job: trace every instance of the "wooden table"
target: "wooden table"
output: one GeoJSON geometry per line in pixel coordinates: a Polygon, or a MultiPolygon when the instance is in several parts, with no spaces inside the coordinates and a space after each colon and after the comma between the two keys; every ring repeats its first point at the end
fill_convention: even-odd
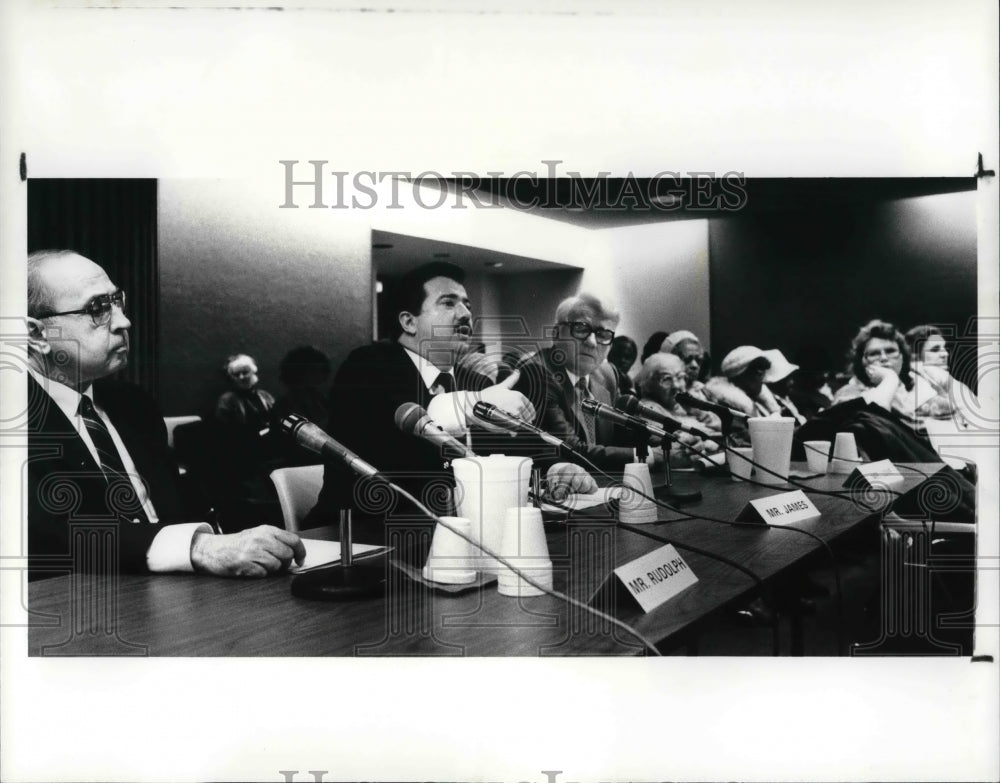
{"type": "MultiPolygon", "coordinates": [[[[516,656],[641,654],[644,648],[634,637],[591,614],[547,595],[522,599],[500,596],[495,583],[457,595],[430,589],[389,568],[387,597],[344,603],[310,601],[291,596],[289,574],[258,580],[225,579],[200,575],[67,575],[29,584],[29,655],[290,656],[516,656]]],[[[735,528],[660,510],[661,521],[643,528],[673,542],[699,579],[697,584],[645,615],[636,607],[599,601],[599,607],[631,625],[665,650],[685,642],[703,620],[725,607],[746,600],[759,589],[752,578],[730,566],[684,549],[686,543],[734,559],[769,583],[823,549],[806,535],[762,525],[735,528]]],[[[664,544],[615,526],[606,509],[597,513],[546,524],[555,588],[586,601],[617,567],[664,544]]],[[[723,477],[696,476],[705,499],[686,508],[686,514],[734,520],[747,501],[793,488],[762,488],[723,477]]],[[[874,516],[844,492],[844,496],[809,495],[823,516],[796,525],[831,542],[874,516]]],[[[913,489],[940,466],[923,464],[901,469],[906,482],[893,488],[900,493],[913,489]]],[[[812,489],[843,492],[843,476],[825,476],[802,481],[812,489]]],[[[888,494],[866,499],[875,507],[889,503],[888,494]]],[[[303,533],[305,537],[330,538],[328,529],[303,533]]],[[[387,530],[405,534],[390,520],[387,530]]]]}

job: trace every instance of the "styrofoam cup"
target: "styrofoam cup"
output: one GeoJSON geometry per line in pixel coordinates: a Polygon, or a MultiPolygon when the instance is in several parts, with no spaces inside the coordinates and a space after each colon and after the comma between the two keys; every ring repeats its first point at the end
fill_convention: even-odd
{"type": "Polygon", "coordinates": [[[804,444],[808,468],[811,473],[816,473],[825,474],[828,468],[831,445],[831,441],[805,441],[804,444]]]}
{"type": "Polygon", "coordinates": [[[657,507],[649,498],[653,498],[653,487],[648,464],[644,462],[626,463],[623,472],[623,484],[628,488],[623,490],[619,505],[619,521],[628,524],[650,524],[658,521],[657,507]]]}
{"type": "Polygon", "coordinates": [[[750,447],[729,447],[727,450],[727,462],[732,480],[737,481],[741,481],[750,479],[753,469],[753,449],[750,447]]]}
{"type": "MultiPolygon", "coordinates": [[[[477,574],[473,567],[472,546],[469,542],[439,522],[435,527],[428,559],[422,570],[423,577],[430,581],[448,584],[467,584],[475,581],[477,574]]],[[[445,516],[440,519],[452,527],[468,535],[471,529],[470,521],[466,518],[445,516]]]]}
{"type": "Polygon", "coordinates": [[[835,437],[833,452],[829,468],[829,472],[833,474],[846,475],[851,473],[861,462],[855,437],[853,433],[847,432],[838,432],[835,437]]]}
{"type": "MultiPolygon", "coordinates": [[[[552,589],[552,568],[540,509],[528,506],[507,509],[505,517],[499,553],[513,566],[548,589],[552,589]]],[[[498,572],[498,592],[502,595],[523,597],[541,595],[545,592],[536,588],[506,566],[500,564],[498,572]]]]}
{"type": "Polygon", "coordinates": [[[756,480],[763,484],[776,485],[784,484],[788,478],[794,429],[794,419],[790,417],[750,417],[748,424],[755,462],[757,466],[756,480]]]}

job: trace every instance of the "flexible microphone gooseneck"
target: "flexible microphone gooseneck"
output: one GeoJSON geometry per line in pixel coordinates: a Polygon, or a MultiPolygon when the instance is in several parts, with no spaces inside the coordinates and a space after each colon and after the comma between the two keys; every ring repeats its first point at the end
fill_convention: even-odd
{"type": "Polygon", "coordinates": [[[533,587],[568,604],[583,610],[619,628],[640,641],[648,649],[657,656],[662,655],[654,644],[640,632],[628,624],[579,600],[544,585],[512,564],[504,557],[447,522],[433,512],[410,493],[381,474],[372,466],[329,436],[318,427],[302,417],[293,414],[283,418],[280,423],[281,429],[292,435],[299,444],[325,457],[341,460],[360,475],[377,477],[395,492],[410,501],[425,515],[509,569],[516,575],[533,587]]]}
{"type": "MultiPolygon", "coordinates": [[[[479,401],[474,408],[476,415],[500,425],[532,432],[546,436],[547,442],[554,443],[564,449],[589,466],[593,471],[609,480],[614,484],[621,484],[616,479],[598,467],[580,452],[554,436],[505,413],[501,416],[495,415],[491,409],[495,407],[479,401]]],[[[624,529],[666,544],[672,544],[680,548],[697,553],[725,564],[746,574],[762,588],[763,580],[755,573],[733,560],[692,545],[677,543],[651,533],[643,528],[616,521],[615,523],[624,529]]],[[[583,404],[592,411],[604,410],[605,416],[628,427],[636,428],[668,438],[672,436],[653,424],[627,416],[594,400],[585,400],[583,404]]],[[[630,490],[660,506],[676,511],[674,507],[664,504],[656,498],[649,496],[630,486],[630,490]]]]}
{"type": "Polygon", "coordinates": [[[682,431],[705,440],[717,441],[718,437],[703,429],[681,421],[657,409],[648,403],[631,394],[624,394],[617,397],[615,403],[615,408],[620,411],[632,416],[650,419],[658,423],[670,432],[682,431]]]}
{"type": "Polygon", "coordinates": [[[732,420],[733,418],[737,418],[745,420],[751,418],[746,413],[723,405],[709,402],[701,399],[692,395],[686,391],[676,393],[675,398],[680,404],[688,407],[692,407],[709,412],[714,413],[724,419],[732,420]]]}
{"type": "Polygon", "coordinates": [[[425,440],[441,450],[442,455],[448,459],[454,458],[475,457],[475,453],[463,443],[451,435],[432,418],[422,406],[413,402],[401,404],[395,411],[394,420],[397,427],[402,432],[425,440]]]}

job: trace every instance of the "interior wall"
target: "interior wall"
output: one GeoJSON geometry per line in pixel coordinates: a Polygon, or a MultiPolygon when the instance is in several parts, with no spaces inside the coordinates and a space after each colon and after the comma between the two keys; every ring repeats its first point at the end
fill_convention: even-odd
{"type": "Polygon", "coordinates": [[[583,273],[580,269],[567,269],[497,275],[492,280],[497,305],[495,331],[503,334],[505,343],[511,344],[523,341],[545,341],[558,303],[578,290],[583,273]]]}
{"type": "Polygon", "coordinates": [[[604,259],[589,266],[581,285],[599,294],[607,290],[618,305],[621,317],[616,333],[632,337],[640,349],[653,332],[686,329],[698,335],[706,346],[711,343],[711,322],[709,314],[710,277],[708,255],[708,220],[683,220],[600,231],[604,259]]]}
{"type": "Polygon", "coordinates": [[[781,348],[789,359],[800,364],[817,363],[829,369],[841,369],[852,338],[860,326],[875,317],[891,321],[903,330],[922,323],[935,323],[956,336],[964,335],[977,306],[975,192],[964,192],[883,202],[817,207],[711,220],[710,230],[711,308],[712,349],[717,363],[730,349],[743,344],[781,348]]]}
{"type": "Polygon", "coordinates": [[[161,309],[161,366],[159,400],[165,414],[210,413],[219,394],[227,387],[220,367],[229,353],[248,352],[258,360],[262,387],[277,395],[283,390],[277,376],[280,359],[291,348],[308,342],[328,354],[336,367],[352,348],[371,340],[371,269],[370,224],[364,215],[348,210],[278,209],[273,183],[232,180],[160,180],[158,205],[161,309]]]}

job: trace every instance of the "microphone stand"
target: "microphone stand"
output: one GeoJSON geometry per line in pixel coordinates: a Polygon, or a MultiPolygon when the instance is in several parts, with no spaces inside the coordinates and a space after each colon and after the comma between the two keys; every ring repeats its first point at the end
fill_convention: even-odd
{"type": "Polygon", "coordinates": [[[345,601],[384,596],[386,588],[386,552],[381,552],[358,562],[354,562],[353,547],[352,514],[350,509],[340,509],[341,564],[300,574],[292,580],[291,591],[296,597],[332,601],[345,601]]]}
{"type": "MultiPolygon", "coordinates": [[[[665,442],[667,446],[664,450],[663,458],[665,485],[654,492],[658,498],[667,500],[677,505],[701,501],[703,497],[701,490],[679,490],[673,487],[670,460],[670,443],[676,440],[676,436],[670,432],[666,433],[669,440],[665,442]]],[[[644,459],[648,452],[648,446],[642,437],[645,433],[636,433],[637,453],[644,459]]]]}

